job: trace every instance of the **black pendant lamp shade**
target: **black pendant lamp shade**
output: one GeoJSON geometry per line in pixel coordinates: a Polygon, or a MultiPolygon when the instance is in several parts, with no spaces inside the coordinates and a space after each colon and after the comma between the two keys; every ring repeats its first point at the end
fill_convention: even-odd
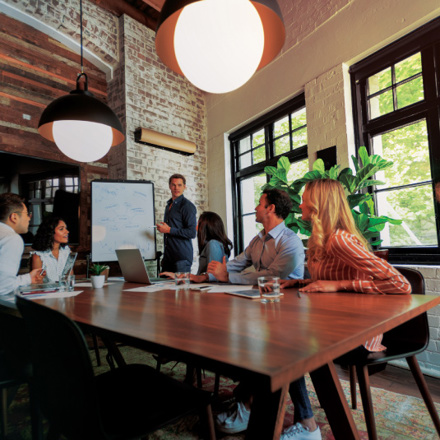
{"type": "Polygon", "coordinates": [[[39,120],[38,131],[43,137],[55,143],[64,154],[73,159],[80,162],[90,162],[95,161],[107,154],[110,148],[124,141],[125,137],[121,123],[115,113],[103,102],[88,91],[88,77],[83,71],[83,37],[82,14],[82,0],[80,0],[80,17],[81,67],[81,71],[76,80],[76,88],[67,95],[55,99],[43,112],[39,120]],[[81,78],[84,78],[83,84],[79,83],[81,78]]]}
{"type": "Polygon", "coordinates": [[[111,146],[115,146],[124,141],[125,137],[121,123],[115,113],[104,103],[87,90],[87,79],[84,85],[84,90],[80,90],[79,80],[81,76],[88,77],[84,72],[77,77],[77,88],[71,91],[69,95],[65,95],[56,99],[46,107],[40,118],[38,130],[41,135],[50,141],[55,142],[53,135],[53,124],[55,121],[68,120],[72,120],[93,122],[103,124],[111,127],[113,136],[113,141],[111,146]]]}

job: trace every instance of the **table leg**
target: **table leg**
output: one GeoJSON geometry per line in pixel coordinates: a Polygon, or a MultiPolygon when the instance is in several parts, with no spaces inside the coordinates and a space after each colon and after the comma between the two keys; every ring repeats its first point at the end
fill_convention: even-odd
{"type": "Polygon", "coordinates": [[[288,390],[288,384],[281,389],[273,393],[268,389],[258,391],[254,394],[251,410],[251,415],[246,435],[246,439],[268,439],[279,440],[283,425],[286,406],[286,401],[288,390]]]}
{"type": "Polygon", "coordinates": [[[329,363],[310,373],[311,378],[320,403],[325,412],[334,436],[336,440],[359,440],[360,438],[346,399],[333,363],[329,363]]]}
{"type": "Polygon", "coordinates": [[[122,355],[114,340],[110,338],[103,334],[100,334],[100,336],[109,353],[115,360],[118,366],[118,367],[125,366],[126,364],[125,360],[122,355]]]}

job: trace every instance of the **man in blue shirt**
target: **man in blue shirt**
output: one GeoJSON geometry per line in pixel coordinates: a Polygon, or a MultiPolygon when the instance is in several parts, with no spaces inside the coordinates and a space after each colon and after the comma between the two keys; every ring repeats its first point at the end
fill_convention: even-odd
{"type": "Polygon", "coordinates": [[[186,180],[184,176],[180,174],[173,174],[169,179],[169,186],[172,197],[168,201],[165,209],[164,222],[157,223],[157,230],[164,235],[164,256],[162,260],[162,272],[190,272],[193,259],[193,250],[192,241],[196,236],[196,208],[194,204],[184,197],[183,193],[186,188],[186,180]]]}
{"type": "Polygon", "coordinates": [[[206,281],[214,281],[229,282],[233,284],[258,284],[258,277],[267,276],[278,276],[284,279],[302,279],[304,272],[304,248],[302,242],[296,234],[285,226],[284,220],[288,215],[292,206],[289,196],[286,192],[275,189],[265,189],[255,210],[256,214],[256,221],[262,224],[264,229],[253,238],[243,253],[227,263],[214,261],[209,263],[206,277],[206,281]],[[254,266],[255,271],[241,272],[250,266],[254,266]]]}

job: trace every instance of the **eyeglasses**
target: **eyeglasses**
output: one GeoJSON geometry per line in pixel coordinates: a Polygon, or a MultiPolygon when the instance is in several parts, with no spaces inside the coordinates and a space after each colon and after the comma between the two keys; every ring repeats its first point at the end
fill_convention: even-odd
{"type": "Polygon", "coordinates": [[[32,212],[24,211],[14,211],[14,213],[16,213],[20,215],[24,214],[27,215],[27,216],[30,220],[32,217],[32,212]]]}

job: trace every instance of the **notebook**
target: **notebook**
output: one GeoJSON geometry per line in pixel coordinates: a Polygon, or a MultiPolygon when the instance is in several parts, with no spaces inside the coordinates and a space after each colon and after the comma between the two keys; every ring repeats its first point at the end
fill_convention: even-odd
{"type": "MultiPolygon", "coordinates": [[[[152,284],[147,272],[143,258],[139,249],[117,249],[116,252],[121,271],[125,281],[130,282],[140,283],[147,284],[152,284]]],[[[155,281],[157,279],[152,279],[155,281]]]]}

